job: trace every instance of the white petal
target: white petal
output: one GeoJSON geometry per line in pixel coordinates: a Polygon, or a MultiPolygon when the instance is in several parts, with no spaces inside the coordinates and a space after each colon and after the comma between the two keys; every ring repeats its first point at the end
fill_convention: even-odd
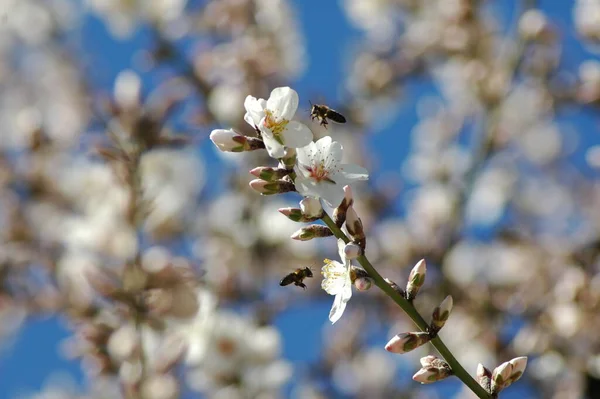
{"type": "Polygon", "coordinates": [[[333,164],[337,165],[341,163],[343,155],[343,149],[342,145],[338,142],[332,142],[328,148],[325,153],[328,153],[329,155],[327,158],[327,162],[326,167],[331,167],[332,163],[333,164]]]}
{"type": "Polygon", "coordinates": [[[336,295],[334,302],[330,311],[329,318],[333,325],[337,320],[339,320],[343,314],[344,310],[345,310],[347,301],[344,301],[341,295],[336,295]]]}
{"type": "Polygon", "coordinates": [[[313,136],[312,131],[305,125],[299,122],[295,121],[290,121],[285,129],[282,133],[283,138],[286,146],[293,148],[301,148],[306,146],[312,142],[313,136]]]}
{"type": "Polygon", "coordinates": [[[285,153],[284,147],[276,140],[272,134],[268,129],[263,129],[265,130],[261,130],[261,133],[265,147],[270,157],[277,159],[283,157],[285,153]]]}
{"type": "Polygon", "coordinates": [[[364,180],[368,180],[368,173],[367,169],[357,165],[353,164],[342,164],[340,170],[341,168],[341,173],[346,179],[351,181],[364,180]]]}
{"type": "Polygon", "coordinates": [[[338,252],[340,257],[342,261],[342,263],[346,264],[347,260],[346,261],[345,251],[344,251],[346,244],[342,239],[338,239],[338,252]]]}
{"type": "Polygon", "coordinates": [[[295,171],[297,175],[295,182],[295,185],[297,192],[303,196],[310,196],[319,198],[320,197],[315,189],[315,185],[312,180],[308,178],[303,176],[303,171],[296,167],[295,166],[295,171]]]}
{"type": "Polygon", "coordinates": [[[311,164],[312,155],[316,150],[316,143],[312,142],[310,143],[304,147],[297,150],[297,162],[302,165],[305,165],[310,166],[311,164]]]}
{"type": "Polygon", "coordinates": [[[293,118],[298,107],[299,99],[296,91],[288,87],[280,87],[274,89],[271,93],[266,105],[266,108],[272,111],[278,120],[283,119],[290,120],[293,118]]]}
{"type": "Polygon", "coordinates": [[[330,136],[324,136],[315,143],[316,144],[315,151],[316,152],[328,153],[329,151],[329,147],[331,146],[332,140],[330,136]]]}
{"type": "Polygon", "coordinates": [[[244,106],[247,112],[244,116],[244,120],[253,127],[255,126],[259,126],[261,119],[265,116],[264,109],[266,105],[266,101],[263,99],[256,99],[255,97],[248,95],[244,102],[244,106]]]}
{"type": "Polygon", "coordinates": [[[317,184],[315,189],[312,189],[318,193],[318,197],[324,199],[330,206],[335,207],[339,206],[341,202],[344,197],[343,189],[341,185],[327,182],[322,182],[317,184]]]}

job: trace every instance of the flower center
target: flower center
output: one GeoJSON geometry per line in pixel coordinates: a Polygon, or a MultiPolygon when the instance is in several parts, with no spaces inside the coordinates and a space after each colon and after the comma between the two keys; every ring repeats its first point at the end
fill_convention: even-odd
{"type": "Polygon", "coordinates": [[[330,171],[329,169],[325,167],[325,162],[320,162],[315,165],[309,166],[305,166],[305,168],[309,173],[310,178],[314,179],[318,182],[324,181],[326,182],[335,184],[335,182],[329,177],[330,171]]]}
{"type": "Polygon", "coordinates": [[[265,113],[266,115],[264,120],[263,125],[270,130],[274,135],[278,135],[284,131],[289,121],[285,119],[278,121],[277,119],[271,110],[265,109],[265,113]]]}
{"type": "Polygon", "coordinates": [[[346,274],[344,270],[335,266],[332,260],[328,259],[324,259],[325,266],[322,270],[322,275],[323,275],[325,279],[334,280],[345,278],[345,274],[346,274]]]}

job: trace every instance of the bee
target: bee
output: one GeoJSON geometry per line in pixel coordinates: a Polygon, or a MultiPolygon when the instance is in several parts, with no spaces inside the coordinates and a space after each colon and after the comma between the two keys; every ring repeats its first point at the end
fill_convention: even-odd
{"type": "Polygon", "coordinates": [[[306,267],[304,268],[299,268],[285,276],[280,282],[280,286],[285,286],[294,283],[294,285],[301,287],[306,290],[306,285],[302,282],[306,277],[313,278],[313,274],[310,268],[306,267]]]}
{"type": "Polygon", "coordinates": [[[327,119],[331,120],[338,123],[345,123],[346,121],[345,117],[336,111],[332,109],[325,105],[315,104],[310,103],[311,107],[311,111],[310,115],[313,122],[315,118],[319,120],[321,126],[326,126],[328,123],[327,119]]]}

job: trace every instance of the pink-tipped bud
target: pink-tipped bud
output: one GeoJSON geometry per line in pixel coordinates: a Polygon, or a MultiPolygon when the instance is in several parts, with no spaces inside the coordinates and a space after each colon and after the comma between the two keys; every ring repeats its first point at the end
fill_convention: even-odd
{"type": "Polygon", "coordinates": [[[412,301],[416,296],[419,290],[423,285],[425,280],[426,272],[426,264],[424,259],[421,259],[413,268],[409,276],[407,285],[406,289],[407,299],[412,301]]]}
{"type": "Polygon", "coordinates": [[[370,278],[366,277],[359,277],[361,278],[357,278],[354,282],[355,287],[360,291],[365,291],[371,288],[372,284],[372,280],[370,278]]]}
{"type": "Polygon", "coordinates": [[[294,184],[290,182],[280,180],[272,182],[267,181],[259,179],[253,179],[249,184],[251,188],[263,195],[270,195],[283,193],[292,191],[296,191],[295,190],[294,184]]]}
{"type": "Polygon", "coordinates": [[[395,336],[386,344],[385,349],[390,352],[400,354],[409,352],[417,348],[430,341],[430,337],[428,333],[424,332],[409,332],[407,333],[402,333],[395,336]]]}
{"type": "Polygon", "coordinates": [[[453,306],[453,301],[452,297],[448,295],[440,305],[434,309],[432,316],[432,320],[430,324],[431,330],[437,333],[445,324],[448,319],[453,306]]]}
{"type": "Polygon", "coordinates": [[[303,241],[307,241],[313,239],[313,238],[328,237],[333,235],[333,233],[327,226],[317,225],[310,225],[299,230],[292,234],[291,238],[296,240],[303,241]]]}
{"type": "Polygon", "coordinates": [[[413,380],[421,383],[422,384],[427,384],[432,383],[438,381],[438,373],[437,369],[431,368],[421,368],[418,372],[413,375],[413,380]]]}
{"type": "Polygon", "coordinates": [[[323,209],[319,199],[312,197],[305,197],[299,204],[303,214],[308,217],[313,218],[319,218],[323,216],[323,209]]]}
{"type": "Polygon", "coordinates": [[[283,169],[268,167],[257,167],[249,171],[251,172],[249,173],[263,180],[269,181],[273,181],[281,179],[286,176],[289,175],[290,171],[283,169]]]}
{"type": "Polygon", "coordinates": [[[347,259],[352,260],[357,258],[362,255],[362,248],[358,245],[354,243],[350,243],[346,244],[344,248],[344,254],[346,258],[347,259]]]}

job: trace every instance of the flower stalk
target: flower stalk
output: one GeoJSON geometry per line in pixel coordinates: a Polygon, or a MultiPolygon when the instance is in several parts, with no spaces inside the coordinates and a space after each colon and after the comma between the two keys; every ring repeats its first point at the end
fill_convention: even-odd
{"type": "MultiPolygon", "coordinates": [[[[398,293],[376,270],[364,254],[357,258],[358,261],[372,279],[374,284],[378,287],[395,302],[399,305],[421,331],[425,332],[429,329],[429,324],[425,320],[418,312],[412,303],[398,293]]],[[[454,375],[460,379],[478,398],[485,399],[491,399],[492,397],[464,368],[458,361],[444,343],[438,336],[434,338],[430,341],[451,368],[454,375]]],[[[340,228],[334,222],[326,213],[321,220],[328,226],[336,237],[347,243],[351,241],[340,228]]]]}

